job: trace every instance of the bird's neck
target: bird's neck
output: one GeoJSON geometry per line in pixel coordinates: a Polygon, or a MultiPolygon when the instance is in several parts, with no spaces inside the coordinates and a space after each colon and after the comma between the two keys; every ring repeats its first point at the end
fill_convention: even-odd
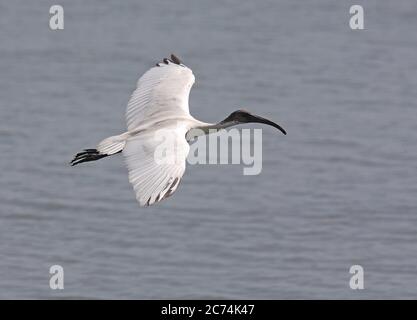
{"type": "Polygon", "coordinates": [[[214,124],[208,124],[204,126],[202,126],[199,128],[205,131],[216,130],[224,129],[238,124],[236,121],[225,121],[223,120],[218,123],[214,124]]]}
{"type": "Polygon", "coordinates": [[[235,121],[226,121],[222,121],[214,124],[201,122],[201,123],[195,126],[187,132],[187,140],[191,140],[196,137],[209,134],[218,132],[219,130],[227,128],[239,124],[235,121]]]}

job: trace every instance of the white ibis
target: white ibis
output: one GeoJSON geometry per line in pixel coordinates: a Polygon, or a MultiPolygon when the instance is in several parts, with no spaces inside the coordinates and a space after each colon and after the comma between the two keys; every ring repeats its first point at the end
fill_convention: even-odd
{"type": "Polygon", "coordinates": [[[166,58],[148,71],[138,80],[136,89],[131,97],[126,110],[127,132],[107,138],[100,142],[95,149],[87,149],[75,155],[71,162],[73,166],[84,162],[93,161],[122,152],[127,164],[130,182],[133,186],[137,199],[141,206],[148,206],[167,198],[175,192],[184,173],[186,160],[189,150],[189,139],[187,133],[194,129],[201,129],[205,134],[209,134],[209,129],[220,129],[244,123],[263,123],[274,127],[286,134],[285,130],[277,124],[271,121],[243,110],[239,110],[232,113],[225,119],[216,124],[207,123],[196,120],[189,112],[189,94],[195,79],[192,70],[183,64],[177,56],[171,55],[170,59],[166,58]],[[169,130],[176,138],[176,155],[182,161],[166,164],[161,164],[154,160],[154,152],[160,142],[155,139],[155,132],[160,129],[169,130]]]}

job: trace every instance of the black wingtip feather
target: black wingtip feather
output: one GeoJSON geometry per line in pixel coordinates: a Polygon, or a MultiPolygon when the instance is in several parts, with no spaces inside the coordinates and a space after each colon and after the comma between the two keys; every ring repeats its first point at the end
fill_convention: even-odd
{"type": "Polygon", "coordinates": [[[94,161],[109,156],[106,154],[100,154],[98,150],[94,149],[86,149],[81,152],[77,153],[74,157],[70,162],[71,166],[74,166],[80,163],[94,161]]]}
{"type": "Polygon", "coordinates": [[[182,64],[181,59],[180,61],[180,57],[179,59],[175,54],[171,54],[171,58],[172,62],[179,65],[182,64]]]}
{"type": "Polygon", "coordinates": [[[175,54],[171,54],[170,58],[164,58],[162,61],[162,62],[156,64],[156,66],[160,67],[161,66],[166,65],[170,63],[172,63],[176,64],[180,66],[185,66],[182,63],[181,59],[177,56],[175,54]]]}

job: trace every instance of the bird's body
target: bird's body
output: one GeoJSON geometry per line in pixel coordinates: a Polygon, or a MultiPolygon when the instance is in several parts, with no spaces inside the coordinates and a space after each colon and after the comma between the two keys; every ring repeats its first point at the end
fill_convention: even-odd
{"type": "Polygon", "coordinates": [[[137,199],[142,206],[149,206],[166,198],[174,193],[185,171],[185,163],[189,150],[190,132],[194,129],[199,129],[204,133],[208,133],[209,129],[215,129],[226,128],[241,123],[256,122],[269,124],[286,133],[280,126],[268,120],[241,110],[236,111],[224,120],[216,124],[201,122],[190,115],[188,102],[190,90],[195,81],[192,71],[181,62],[175,55],[171,55],[171,59],[165,59],[149,70],[138,80],[136,89],[129,100],[126,112],[127,129],[125,133],[107,138],[100,142],[96,149],[87,149],[77,154],[70,164],[75,165],[84,162],[97,160],[115,154],[123,152],[129,172],[129,180],[133,185],[137,199]],[[162,140],[156,134],[162,132],[166,133],[175,144],[175,161],[166,161],[162,163],[155,157],[155,153],[162,140]]]}

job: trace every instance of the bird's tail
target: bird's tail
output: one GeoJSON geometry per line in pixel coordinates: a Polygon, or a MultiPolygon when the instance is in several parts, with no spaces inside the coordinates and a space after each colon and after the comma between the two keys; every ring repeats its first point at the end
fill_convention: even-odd
{"type": "Polygon", "coordinates": [[[84,149],[83,151],[76,154],[70,163],[73,166],[84,162],[95,161],[108,156],[119,153],[123,150],[124,147],[129,134],[127,132],[120,135],[114,136],[109,137],[101,141],[98,145],[96,149],[84,149]]]}

